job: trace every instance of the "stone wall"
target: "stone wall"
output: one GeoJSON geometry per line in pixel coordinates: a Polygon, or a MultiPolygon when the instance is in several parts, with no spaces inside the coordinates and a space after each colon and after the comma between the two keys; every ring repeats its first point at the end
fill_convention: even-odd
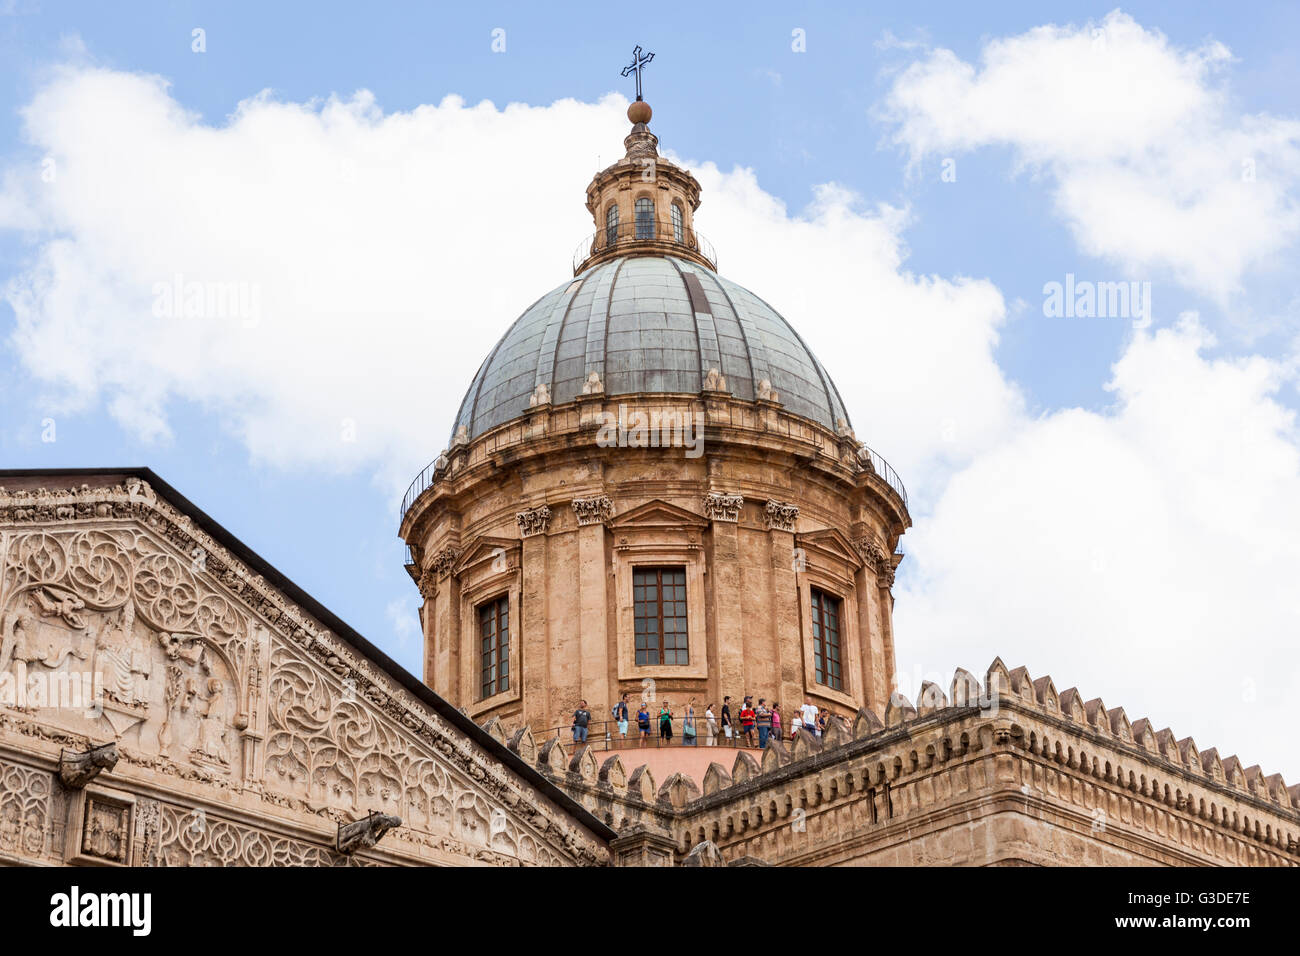
{"type": "Polygon", "coordinates": [[[892,587],[898,539],[910,522],[901,496],[877,473],[849,432],[839,435],[780,409],[777,399],[744,402],[730,397],[625,396],[613,401],[596,392],[566,406],[540,405],[525,417],[452,449],[429,487],[405,515],[401,533],[413,552],[409,569],[424,596],[425,682],[481,722],[492,718],[529,723],[538,735],[567,723],[581,698],[599,721],[623,692],[638,700],[652,681],[655,699],[683,705],[693,697],[699,714],[708,703],[749,693],[794,705],[807,696],[835,711],[852,714],[862,705],[882,709],[893,681],[892,587]],[[639,667],[634,660],[632,572],[641,565],[679,566],[686,570],[690,663],[639,667]],[[648,413],[669,409],[704,421],[708,455],[692,458],[675,449],[599,446],[594,422],[622,406],[648,413]],[[511,602],[510,688],[485,698],[481,695],[477,606],[503,595],[511,602]],[[814,677],[810,593],[814,586],[840,598],[843,689],[833,689],[814,677]]]}
{"type": "Polygon", "coordinates": [[[1033,681],[1023,668],[1010,671],[997,659],[982,682],[960,669],[947,693],[932,683],[923,684],[916,708],[903,695],[893,694],[882,719],[866,708],[852,722],[836,720],[827,736],[770,745],[758,763],[746,752],[738,752],[730,769],[714,762],[699,783],[678,772],[658,785],[642,766],[627,774],[618,755],[603,760],[582,750],[560,772],[560,741],[549,741],[554,777],[578,800],[621,831],[615,862],[708,865],[711,859],[736,866],[756,861],[784,865],[1177,865],[1300,866],[1300,786],[1287,787],[1280,774],[1268,774],[1164,731],[1154,732],[1146,718],[1131,723],[1122,708],[1107,708],[1099,698],[1085,702],[1074,688],[1058,695],[1050,676],[1033,681]],[[675,849],[671,860],[656,854],[664,839],[675,849]]]}

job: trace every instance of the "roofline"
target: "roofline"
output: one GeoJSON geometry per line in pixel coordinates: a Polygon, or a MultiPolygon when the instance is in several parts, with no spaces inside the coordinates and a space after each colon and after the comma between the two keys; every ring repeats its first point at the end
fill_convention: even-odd
{"type": "Polygon", "coordinates": [[[109,475],[137,477],[149,483],[155,491],[193,519],[197,525],[241,560],[416,697],[527,781],[542,790],[543,794],[606,842],[616,837],[616,832],[533,767],[421,681],[251,549],[148,467],[135,466],[120,468],[70,468],[0,469],[0,479],[39,477],[79,478],[109,475]]]}

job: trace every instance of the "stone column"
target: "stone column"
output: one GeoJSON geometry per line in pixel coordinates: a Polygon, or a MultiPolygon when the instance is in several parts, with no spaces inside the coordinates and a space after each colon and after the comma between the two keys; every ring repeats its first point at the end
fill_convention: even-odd
{"type": "Polygon", "coordinates": [[[803,646],[800,618],[800,587],[797,575],[801,565],[800,556],[795,553],[794,534],[799,511],[796,506],[783,502],[768,500],[765,506],[764,516],[769,534],[770,573],[769,604],[772,635],[776,647],[779,670],[779,686],[772,688],[773,696],[783,704],[783,730],[788,730],[794,707],[802,702],[804,691],[802,650],[803,646]]]}
{"type": "Polygon", "coordinates": [[[705,515],[711,522],[710,536],[712,547],[710,568],[714,629],[719,662],[717,698],[730,694],[733,698],[733,720],[738,712],[738,704],[747,691],[743,639],[742,599],[739,560],[738,521],[743,499],[740,495],[711,492],[705,495],[703,503],[705,515]]]}
{"type": "Polygon", "coordinates": [[[896,678],[896,660],[892,616],[894,601],[892,590],[895,577],[895,565],[891,554],[885,552],[883,565],[878,573],[879,594],[881,609],[883,660],[880,676],[882,688],[882,709],[892,691],[896,678]]]}
{"type": "Polygon", "coordinates": [[[548,728],[549,670],[547,587],[547,576],[549,508],[544,505],[520,513],[516,516],[523,540],[521,545],[522,577],[520,608],[521,621],[511,623],[515,638],[521,641],[520,668],[522,672],[522,717],[539,732],[548,728]]]}
{"type": "Polygon", "coordinates": [[[438,589],[436,583],[436,576],[426,569],[421,574],[417,587],[424,601],[419,611],[424,644],[423,667],[423,682],[431,688],[438,690],[438,632],[436,626],[438,589]]]}
{"type": "Polygon", "coordinates": [[[578,522],[578,613],[581,660],[580,689],[594,715],[593,720],[605,719],[612,704],[611,696],[613,691],[609,655],[606,571],[606,523],[613,515],[613,504],[607,496],[573,499],[572,506],[578,522]]]}
{"type": "Polygon", "coordinates": [[[859,598],[858,618],[861,638],[862,676],[867,705],[881,716],[893,690],[895,676],[895,661],[892,628],[892,602],[893,565],[890,555],[871,539],[860,539],[855,544],[865,563],[856,576],[856,588],[859,598]]]}
{"type": "Polygon", "coordinates": [[[460,631],[460,595],[459,582],[453,571],[462,553],[458,545],[447,544],[433,556],[423,576],[431,583],[434,596],[431,611],[426,610],[426,621],[432,620],[430,639],[433,647],[433,680],[429,686],[459,707],[469,703],[461,678],[460,649],[462,638],[460,631]]]}

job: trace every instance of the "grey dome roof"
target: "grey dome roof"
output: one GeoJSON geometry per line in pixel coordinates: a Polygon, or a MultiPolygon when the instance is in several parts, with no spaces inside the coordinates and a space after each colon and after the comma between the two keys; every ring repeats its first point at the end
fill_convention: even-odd
{"type": "Polygon", "coordinates": [[[753,401],[759,382],[769,379],[784,409],[834,429],[838,419],[850,420],[840,396],[824,369],[785,319],[755,294],[688,260],[664,256],[619,257],[592,267],[536,301],[501,338],[478,371],[459,409],[452,434],[465,425],[470,439],[526,413],[537,385],[547,385],[553,404],[567,403],[579,396],[590,372],[598,372],[607,396],[634,393],[699,393],[710,368],[719,368],[732,396],[753,401]]]}

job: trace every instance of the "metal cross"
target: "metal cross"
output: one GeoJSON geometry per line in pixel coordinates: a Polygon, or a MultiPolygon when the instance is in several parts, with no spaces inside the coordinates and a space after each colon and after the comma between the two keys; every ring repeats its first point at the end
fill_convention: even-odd
{"type": "Polygon", "coordinates": [[[636,86],[636,97],[638,101],[642,100],[642,89],[641,85],[642,71],[647,64],[651,62],[654,56],[653,52],[642,56],[642,47],[638,45],[634,49],[632,63],[621,71],[621,75],[625,77],[635,72],[636,86]]]}

